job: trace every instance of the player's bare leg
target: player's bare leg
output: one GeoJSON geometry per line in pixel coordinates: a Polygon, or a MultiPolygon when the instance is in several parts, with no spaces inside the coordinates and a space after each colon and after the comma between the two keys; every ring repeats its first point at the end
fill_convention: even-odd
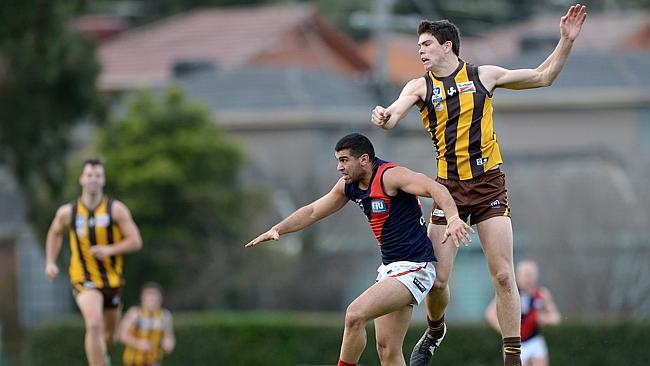
{"type": "Polygon", "coordinates": [[[104,337],[107,343],[111,343],[115,341],[115,336],[121,312],[121,309],[108,309],[104,310],[103,314],[104,326],[104,337]]]}
{"type": "Polygon", "coordinates": [[[87,359],[90,366],[104,366],[105,362],[106,349],[106,345],[104,337],[103,306],[103,295],[97,290],[91,289],[87,289],[76,295],[76,302],[80,310],[84,320],[85,326],[85,335],[84,342],[87,359]]]}
{"type": "Polygon", "coordinates": [[[378,318],[374,320],[375,325],[376,343],[381,365],[385,365],[405,366],[406,364],[403,354],[403,342],[409,326],[412,314],[413,306],[406,306],[401,309],[378,318]]]}
{"type": "Polygon", "coordinates": [[[433,244],[437,261],[434,264],[436,271],[436,276],[434,284],[426,298],[427,316],[428,328],[414,347],[411,354],[410,361],[410,366],[423,366],[428,364],[435,351],[442,341],[446,332],[446,326],[444,320],[444,315],[448,304],[450,300],[450,293],[448,284],[452,273],[455,259],[458,249],[450,240],[442,243],[446,227],[445,225],[439,225],[429,224],[428,229],[428,235],[433,244]]]}
{"type": "Polygon", "coordinates": [[[487,260],[488,267],[495,290],[496,296],[497,317],[504,341],[504,349],[506,365],[521,365],[520,356],[520,331],[521,313],[519,292],[516,284],[513,260],[513,238],[511,221],[509,217],[501,216],[488,219],[477,224],[478,233],[485,256],[487,260]]]}
{"type": "Polygon", "coordinates": [[[339,360],[349,364],[356,364],[358,361],[366,345],[366,336],[365,326],[369,320],[400,310],[413,302],[413,297],[409,290],[400,282],[393,278],[385,278],[369,288],[348,306],[345,317],[345,326],[342,345],[339,360]]]}

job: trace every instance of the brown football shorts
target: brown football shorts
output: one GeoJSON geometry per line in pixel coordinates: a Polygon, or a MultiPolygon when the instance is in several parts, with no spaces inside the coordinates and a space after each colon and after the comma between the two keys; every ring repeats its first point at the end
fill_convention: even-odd
{"type": "MultiPolygon", "coordinates": [[[[436,181],[444,186],[448,189],[456,204],[459,212],[459,217],[470,225],[474,225],[493,217],[502,216],[510,217],[510,211],[505,184],[505,175],[499,168],[490,170],[475,178],[467,180],[452,180],[436,178],[436,181]]],[[[443,211],[434,203],[430,219],[430,223],[438,225],[446,225],[447,223],[443,211]]]]}
{"type": "Polygon", "coordinates": [[[93,282],[88,281],[84,283],[76,283],[72,284],[73,291],[73,295],[75,298],[82,292],[89,289],[95,289],[101,292],[103,296],[104,301],[103,305],[103,309],[117,309],[121,307],[121,303],[122,287],[112,287],[98,288],[93,282]]]}

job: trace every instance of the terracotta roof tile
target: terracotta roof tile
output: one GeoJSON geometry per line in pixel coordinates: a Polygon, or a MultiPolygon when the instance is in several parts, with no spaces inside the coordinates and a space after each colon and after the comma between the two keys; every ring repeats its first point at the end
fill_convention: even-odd
{"type": "Polygon", "coordinates": [[[157,23],[128,31],[116,39],[101,46],[99,56],[103,69],[100,79],[100,89],[119,89],[163,83],[170,78],[175,62],[182,60],[200,60],[213,62],[220,67],[240,66],[256,55],[277,46],[288,32],[316,15],[315,10],[311,5],[280,5],[267,7],[245,8],[239,7],[199,9],[175,16],[157,23]]]}

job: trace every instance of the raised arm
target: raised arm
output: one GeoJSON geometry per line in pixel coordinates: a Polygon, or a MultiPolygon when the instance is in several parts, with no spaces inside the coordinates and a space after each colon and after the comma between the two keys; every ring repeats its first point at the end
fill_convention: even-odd
{"type": "Polygon", "coordinates": [[[543,301],[543,307],[539,310],[537,318],[538,322],[543,325],[558,325],[561,321],[561,315],[558,309],[550,292],[547,288],[541,288],[540,290],[543,301]]]}
{"type": "Polygon", "coordinates": [[[486,88],[491,91],[498,87],[510,89],[528,89],[548,86],[552,84],[563,68],[569,55],[575,40],[578,37],[587,15],[585,5],[576,4],[570,7],[565,16],[562,17],[560,23],[560,39],[555,49],[547,58],[544,62],[534,69],[522,69],[510,70],[500,67],[491,65],[479,66],[479,78],[486,88]]]}
{"type": "Polygon", "coordinates": [[[472,240],[468,232],[473,232],[472,228],[459,218],[458,211],[454,201],[447,188],[436,182],[424,174],[415,172],[405,167],[394,167],[385,172],[383,178],[384,187],[387,194],[394,196],[400,191],[412,194],[417,196],[430,197],[444,211],[448,223],[445,235],[445,241],[449,236],[457,247],[460,243],[467,244],[472,240]]]}
{"type": "Polygon", "coordinates": [[[54,280],[58,275],[59,271],[56,260],[61,249],[63,235],[68,227],[71,219],[71,206],[67,204],[58,208],[54,218],[47,232],[45,253],[46,255],[45,276],[50,281],[54,280]]]}
{"type": "Polygon", "coordinates": [[[410,81],[406,84],[397,100],[394,102],[387,108],[380,106],[376,106],[371,113],[371,122],[378,127],[385,129],[391,129],[402,119],[406,117],[411,108],[424,100],[426,96],[426,83],[424,78],[418,78],[410,81]]]}
{"type": "Polygon", "coordinates": [[[256,238],[247,243],[244,247],[251,247],[270,240],[278,240],[280,235],[301,230],[326,217],[341,209],[349,200],[344,191],[345,182],[343,178],[340,178],[333,188],[328,193],[317,200],[297,210],[279,223],[274,226],[266,232],[261,234],[256,238]]]}
{"type": "Polygon", "coordinates": [[[123,236],[121,241],[112,245],[104,246],[91,246],[91,254],[99,259],[103,259],[107,257],[138,251],[142,248],[142,241],[139,230],[134,221],[128,208],[121,202],[116,200],[113,204],[112,211],[112,216],[114,221],[118,226],[123,236]]]}

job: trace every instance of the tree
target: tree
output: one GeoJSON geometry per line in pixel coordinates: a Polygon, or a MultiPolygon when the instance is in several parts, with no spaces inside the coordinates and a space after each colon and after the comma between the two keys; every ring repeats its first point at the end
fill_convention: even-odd
{"type": "Polygon", "coordinates": [[[61,196],[65,172],[64,160],[70,146],[70,133],[74,125],[98,110],[99,100],[95,85],[99,69],[92,45],[66,29],[65,20],[79,8],[80,2],[24,0],[5,1],[0,9],[0,122],[0,160],[8,166],[16,176],[28,201],[30,216],[41,230],[45,230],[49,218],[61,196]]]}
{"type": "Polygon", "coordinates": [[[159,98],[144,90],[131,99],[123,115],[113,119],[99,135],[99,149],[105,159],[108,182],[106,191],[127,204],[141,230],[144,243],[143,251],[127,258],[127,295],[136,300],[137,284],[152,280],[160,281],[171,293],[170,300],[175,307],[229,306],[228,301],[237,301],[235,294],[225,301],[222,294],[232,292],[238,277],[243,273],[238,266],[243,250],[244,239],[251,235],[247,229],[252,215],[247,210],[252,199],[259,203],[256,197],[244,188],[240,178],[240,171],[244,162],[242,150],[226,133],[211,121],[209,113],[203,106],[190,102],[178,87],[169,87],[159,98]]]}

